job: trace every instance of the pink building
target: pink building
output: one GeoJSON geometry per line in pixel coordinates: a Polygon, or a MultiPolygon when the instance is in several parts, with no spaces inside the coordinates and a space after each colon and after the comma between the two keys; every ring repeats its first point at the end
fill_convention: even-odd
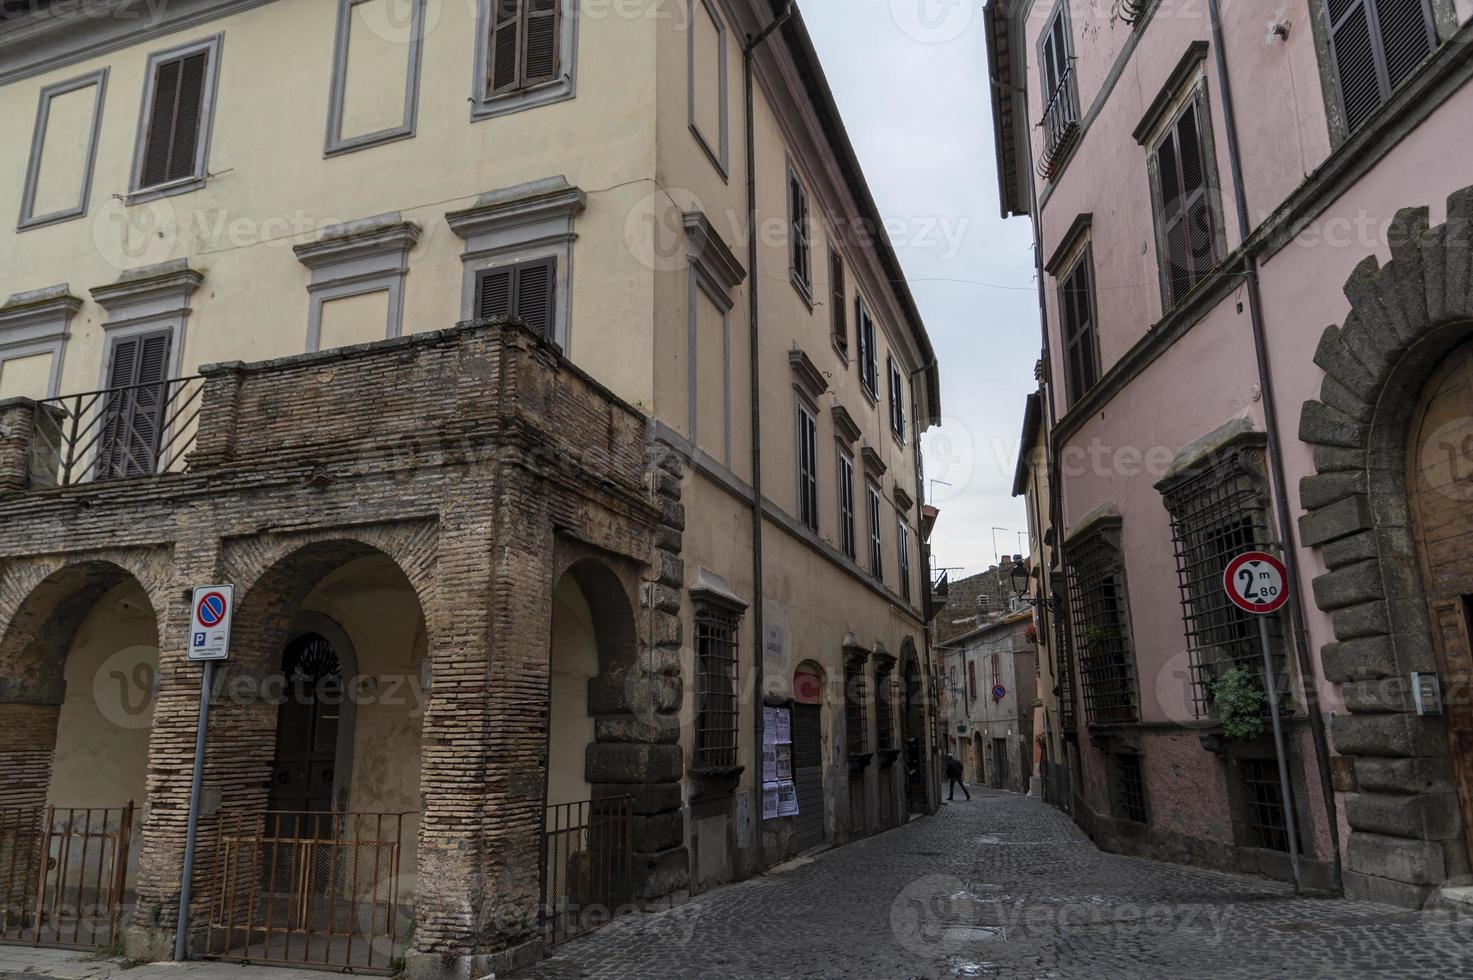
{"type": "Polygon", "coordinates": [[[1473,605],[1473,157],[1473,0],[1301,0],[1297,2],[989,0],[987,16],[1002,213],[1033,218],[1044,326],[1046,459],[1056,489],[1047,523],[1060,552],[1047,589],[1067,615],[1066,726],[1075,818],[1103,845],[1122,851],[1290,878],[1290,824],[1297,824],[1305,884],[1416,907],[1468,874],[1473,807],[1473,697],[1468,688],[1473,605]],[[1290,776],[1286,800],[1268,721],[1258,624],[1229,605],[1220,580],[1229,557],[1254,547],[1283,554],[1294,597],[1270,623],[1290,776]],[[1247,708],[1247,731],[1223,719],[1234,697],[1247,708]]]}

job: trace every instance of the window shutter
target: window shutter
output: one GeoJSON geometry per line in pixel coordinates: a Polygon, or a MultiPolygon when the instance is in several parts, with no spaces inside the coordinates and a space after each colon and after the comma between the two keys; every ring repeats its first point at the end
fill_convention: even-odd
{"type": "Polygon", "coordinates": [[[209,57],[207,51],[160,63],[155,70],[154,87],[139,187],[149,187],[194,175],[203,105],[205,75],[209,57]]]}
{"type": "Polygon", "coordinates": [[[513,267],[487,270],[480,273],[477,281],[476,316],[482,318],[512,315],[512,297],[513,267]]]}
{"type": "Polygon", "coordinates": [[[171,339],[167,332],[121,339],[113,345],[109,376],[109,389],[124,389],[107,395],[98,459],[98,478],[146,475],[153,471],[162,415],[171,339]]]}
{"type": "Polygon", "coordinates": [[[555,79],[558,74],[558,27],[560,0],[525,0],[527,7],[525,15],[524,84],[530,85],[555,79]]]}
{"type": "Polygon", "coordinates": [[[551,338],[554,312],[555,259],[524,264],[516,267],[516,312],[525,325],[547,338],[551,338]]]}
{"type": "Polygon", "coordinates": [[[838,346],[847,353],[849,344],[847,331],[845,293],[846,294],[844,265],[839,253],[830,251],[830,276],[832,321],[831,328],[834,339],[838,346]]]}
{"type": "Polygon", "coordinates": [[[517,62],[522,30],[522,0],[494,0],[492,33],[490,45],[491,63],[488,74],[492,93],[519,88],[521,73],[517,62]]]}
{"type": "Polygon", "coordinates": [[[1393,88],[1410,75],[1412,71],[1432,50],[1435,43],[1435,24],[1429,17],[1425,0],[1376,0],[1376,16],[1389,86],[1393,88]]]}
{"type": "Polygon", "coordinates": [[[1339,90],[1345,125],[1348,131],[1355,132],[1390,96],[1391,90],[1403,81],[1431,52],[1436,43],[1435,24],[1426,0],[1325,0],[1336,82],[1339,90]]]}
{"type": "Polygon", "coordinates": [[[112,360],[109,373],[108,387],[113,389],[133,385],[137,366],[139,338],[124,338],[114,343],[112,350],[112,360]]]}

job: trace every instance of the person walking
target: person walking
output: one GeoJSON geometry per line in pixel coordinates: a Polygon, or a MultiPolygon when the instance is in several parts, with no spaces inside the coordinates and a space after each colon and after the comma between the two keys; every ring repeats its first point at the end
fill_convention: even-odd
{"type": "Polygon", "coordinates": [[[949,789],[948,802],[953,801],[956,787],[960,785],[963,790],[966,800],[970,801],[970,793],[963,779],[964,773],[962,763],[956,758],[948,754],[945,763],[945,772],[950,782],[949,789]]]}

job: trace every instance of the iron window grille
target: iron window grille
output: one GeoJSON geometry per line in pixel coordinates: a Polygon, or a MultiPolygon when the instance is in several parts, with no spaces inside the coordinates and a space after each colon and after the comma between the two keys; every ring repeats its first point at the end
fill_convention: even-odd
{"type": "Polygon", "coordinates": [[[1077,731],[1077,717],[1074,693],[1074,660],[1071,640],[1064,609],[1057,610],[1053,616],[1058,662],[1058,673],[1056,679],[1056,687],[1061,731],[1072,732],[1077,731]]]}
{"type": "Polygon", "coordinates": [[[900,578],[901,597],[910,601],[912,594],[910,567],[910,556],[909,533],[908,528],[903,519],[897,519],[897,528],[898,567],[900,578]]]}
{"type": "Polygon", "coordinates": [[[697,664],[695,749],[693,763],[697,770],[720,770],[737,766],[738,707],[738,628],[740,616],[737,612],[703,602],[696,606],[694,613],[697,664]]]}
{"type": "Polygon", "coordinates": [[[1244,759],[1239,762],[1248,826],[1254,846],[1285,852],[1289,850],[1285,807],[1281,791],[1277,764],[1274,760],[1244,759]]]}
{"type": "Polygon", "coordinates": [[[1130,821],[1143,824],[1149,821],[1141,755],[1131,752],[1122,752],[1112,756],[1115,766],[1116,783],[1115,787],[1116,817],[1130,821]]]}
{"type": "Polygon", "coordinates": [[[1071,404],[1079,399],[1098,382],[1100,371],[1097,325],[1094,310],[1095,302],[1091,247],[1087,245],[1073,266],[1059,281],[1059,303],[1064,340],[1066,393],[1071,404]]]}
{"type": "Polygon", "coordinates": [[[854,465],[852,457],[841,449],[838,453],[838,497],[840,546],[843,554],[851,560],[856,557],[855,523],[854,516],[854,465]]]}
{"type": "Polygon", "coordinates": [[[844,668],[846,724],[849,758],[863,758],[870,754],[866,709],[867,705],[867,688],[864,656],[851,656],[846,659],[844,668]]]}
{"type": "Polygon", "coordinates": [[[883,579],[882,549],[880,527],[880,494],[878,488],[872,483],[868,483],[866,488],[867,498],[869,545],[870,571],[875,578],[883,579]]]}
{"type": "Polygon", "coordinates": [[[798,436],[798,475],[799,517],[801,524],[817,532],[819,525],[817,475],[817,424],[815,414],[809,407],[800,403],[797,408],[798,436]]]}
{"type": "Polygon", "coordinates": [[[1328,32],[1331,69],[1346,133],[1354,133],[1388,101],[1392,93],[1437,46],[1436,24],[1429,0],[1324,0],[1328,32]]]}
{"type": "MultiPolygon", "coordinates": [[[[1261,436],[1222,448],[1203,463],[1160,484],[1171,521],[1186,647],[1189,655],[1193,704],[1197,718],[1216,717],[1211,687],[1227,669],[1246,667],[1265,690],[1258,619],[1234,605],[1223,590],[1222,577],[1228,563],[1236,556],[1250,550],[1271,550],[1273,537],[1267,519],[1269,501],[1262,468],[1261,436]]],[[[1269,619],[1275,672],[1281,676],[1285,668],[1279,616],[1269,619]]],[[[1287,691],[1288,685],[1280,682],[1278,691],[1287,691]]]]}
{"type": "MultiPolygon", "coordinates": [[[[1113,528],[1104,527],[1069,548],[1068,578],[1074,635],[1086,720],[1091,725],[1127,723],[1139,720],[1133,652],[1124,579],[1123,558],[1116,541],[1106,537],[1113,528]]],[[[1118,533],[1118,519],[1112,526],[1118,533]]]]}
{"type": "Polygon", "coordinates": [[[1165,306],[1169,309],[1177,304],[1200,282],[1208,276],[1218,260],[1220,230],[1216,215],[1217,186],[1205,89],[1199,86],[1154,146],[1150,159],[1155,203],[1158,251],[1161,261],[1165,306]]]}
{"type": "Polygon", "coordinates": [[[898,748],[895,727],[894,701],[896,696],[896,685],[893,672],[893,663],[876,663],[875,674],[876,699],[875,706],[877,738],[877,750],[881,752],[891,752],[898,748]]]}

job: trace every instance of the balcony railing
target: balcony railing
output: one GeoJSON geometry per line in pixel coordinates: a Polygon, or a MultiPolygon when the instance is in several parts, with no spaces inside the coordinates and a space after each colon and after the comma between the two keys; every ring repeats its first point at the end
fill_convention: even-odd
{"type": "Polygon", "coordinates": [[[1073,90],[1073,59],[1066,62],[1058,83],[1051,95],[1038,125],[1043,131],[1043,151],[1038,164],[1038,174],[1045,181],[1051,180],[1057,172],[1062,162],[1072,148],[1079,135],[1078,111],[1073,90]]]}
{"type": "Polygon", "coordinates": [[[99,390],[36,402],[30,461],[29,484],[33,487],[70,486],[87,482],[153,476],[184,471],[197,434],[204,379],[198,376],[99,390]]]}

